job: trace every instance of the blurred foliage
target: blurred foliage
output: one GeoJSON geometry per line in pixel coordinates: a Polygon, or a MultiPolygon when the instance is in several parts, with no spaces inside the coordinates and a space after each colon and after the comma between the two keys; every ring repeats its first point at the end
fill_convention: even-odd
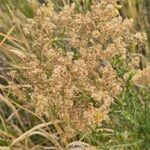
{"type": "MultiPolygon", "coordinates": [[[[27,0],[20,0],[22,1],[16,0],[1,0],[0,2],[2,6],[3,4],[3,7],[8,6],[9,7],[14,11],[18,11],[18,10],[22,12],[25,16],[29,18],[34,16],[34,8],[35,6],[31,0],[30,4],[27,0]]],[[[36,2],[35,0],[34,4],[36,2]]]]}
{"type": "Polygon", "coordinates": [[[145,53],[145,54],[150,61],[150,1],[148,0],[126,0],[122,2],[122,3],[124,7],[122,9],[122,13],[124,17],[129,17],[134,19],[134,23],[135,27],[137,30],[141,30],[145,32],[147,36],[147,46],[143,53],[145,53]]]}
{"type": "Polygon", "coordinates": [[[29,49],[26,39],[22,30],[22,26],[26,23],[28,17],[29,18],[33,18],[37,8],[38,8],[40,4],[39,1],[35,0],[34,1],[20,0],[0,0],[0,42],[0,63],[1,65],[0,69],[2,70],[5,68],[1,68],[2,67],[6,67],[10,60],[13,61],[14,58],[12,57],[14,56],[12,52],[18,53],[22,54],[19,52],[22,51],[26,49],[29,49]]]}

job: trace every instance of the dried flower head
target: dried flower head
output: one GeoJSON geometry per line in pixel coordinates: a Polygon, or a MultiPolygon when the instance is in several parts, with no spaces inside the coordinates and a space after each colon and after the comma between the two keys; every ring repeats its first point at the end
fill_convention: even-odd
{"type": "MultiPolygon", "coordinates": [[[[50,120],[61,119],[65,132],[74,133],[75,131],[86,132],[90,127],[94,127],[100,124],[103,120],[107,119],[110,106],[113,100],[122,90],[122,83],[120,78],[118,77],[117,72],[112,66],[110,62],[110,59],[117,55],[121,55],[125,59],[128,53],[128,48],[133,43],[138,42],[132,31],[132,20],[127,19],[123,20],[120,15],[117,9],[117,0],[101,0],[101,2],[95,0],[92,4],[90,10],[85,13],[78,12],[74,4],[65,6],[63,10],[57,13],[54,9],[52,5],[44,6],[39,9],[34,19],[30,20],[24,29],[25,33],[32,38],[32,55],[25,58],[20,61],[20,66],[27,69],[22,70],[20,84],[28,84],[32,87],[30,91],[31,97],[31,102],[35,104],[35,112],[41,116],[45,115],[50,120]]],[[[139,40],[142,40],[141,35],[139,40]]]]}

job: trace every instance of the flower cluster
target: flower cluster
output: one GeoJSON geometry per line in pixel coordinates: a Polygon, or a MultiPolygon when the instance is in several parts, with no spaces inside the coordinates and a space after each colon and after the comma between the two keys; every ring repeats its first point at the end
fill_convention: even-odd
{"type": "MultiPolygon", "coordinates": [[[[32,41],[31,45],[32,51],[25,58],[21,60],[19,64],[22,69],[19,79],[19,83],[23,85],[30,85],[30,91],[26,97],[31,98],[31,103],[35,104],[35,112],[41,116],[45,116],[50,120],[60,119],[62,121],[62,125],[65,131],[72,134],[76,131],[84,132],[88,130],[89,127],[94,127],[100,124],[102,121],[107,119],[110,106],[114,98],[118,96],[122,90],[122,80],[117,76],[117,72],[110,63],[111,58],[117,55],[121,55],[125,59],[128,55],[129,51],[128,50],[131,45],[137,45],[139,38],[132,29],[132,20],[127,19],[123,20],[119,13],[118,9],[117,0],[102,0],[100,1],[94,1],[91,5],[90,10],[84,13],[80,13],[76,8],[75,4],[66,5],[62,11],[56,11],[50,3],[48,6],[42,6],[38,11],[34,19],[30,20],[24,29],[25,33],[31,37],[32,41]]],[[[26,93],[23,90],[22,93],[26,93]]]]}

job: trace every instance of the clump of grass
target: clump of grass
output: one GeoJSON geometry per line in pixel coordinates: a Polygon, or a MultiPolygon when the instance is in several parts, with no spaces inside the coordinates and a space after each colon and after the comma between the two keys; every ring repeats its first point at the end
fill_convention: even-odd
{"type": "MultiPolygon", "coordinates": [[[[119,41],[114,42],[117,36],[109,39],[107,38],[113,36],[111,25],[104,28],[104,32],[100,32],[103,26],[99,30],[97,26],[91,27],[93,24],[97,25],[100,17],[95,18],[88,16],[89,10],[99,15],[99,8],[100,4],[97,0],[99,6],[91,6],[91,1],[75,1],[74,9],[73,11],[69,1],[63,1],[54,1],[55,5],[54,10],[50,11],[53,8],[47,4],[40,9],[37,16],[28,24],[26,29],[28,36],[27,38],[21,28],[25,25],[15,20],[15,24],[10,21],[11,29],[7,30],[3,28],[4,32],[0,46],[2,54],[9,62],[5,70],[12,70],[11,74],[4,74],[4,76],[0,76],[1,83],[0,87],[1,91],[0,100],[0,149],[71,149],[143,149],[147,150],[150,146],[149,133],[150,135],[149,102],[150,96],[149,94],[148,63],[146,63],[146,69],[143,70],[142,60],[144,56],[137,54],[137,46],[143,43],[143,37],[139,34],[132,34],[134,33],[129,20],[124,20],[124,31],[121,30],[117,35],[124,38],[119,44],[119,41]],[[75,93],[75,99],[70,98],[65,104],[65,93],[62,89],[60,93],[55,87],[60,83],[64,89],[67,83],[74,83],[78,80],[80,84],[75,85],[75,91],[80,88],[80,92],[75,93]],[[48,101],[51,97],[51,90],[55,90],[54,96],[64,95],[58,102],[58,96],[52,101],[48,101]],[[66,66],[65,73],[70,76],[59,78],[63,74],[57,73],[60,65],[60,70],[66,66]],[[89,92],[89,86],[85,87],[90,83],[96,86],[98,92],[93,91],[89,92]],[[72,107],[67,105],[74,101],[76,111],[71,114],[72,107]],[[100,110],[101,106],[106,106],[97,114],[92,116],[91,111],[100,110]],[[55,74],[57,77],[53,85],[48,85],[54,80],[47,80],[52,78],[55,74]],[[87,109],[88,116],[85,118],[80,114],[87,109]],[[56,23],[57,30],[51,28],[50,23],[56,23]],[[103,102],[99,104],[99,97],[106,97],[103,102]],[[74,71],[75,68],[75,77],[72,78],[70,72],[74,71]],[[105,81],[97,84],[99,78],[105,81]],[[64,111],[68,110],[64,115],[59,115],[64,111]],[[69,19],[69,12],[74,20],[69,19]],[[69,115],[69,122],[64,118],[69,115]],[[93,20],[90,22],[86,22],[87,18],[93,20]],[[66,125],[71,130],[65,130],[66,125]],[[85,72],[89,72],[87,78],[85,72]],[[90,78],[92,74],[97,75],[90,78]],[[105,120],[106,115],[110,117],[105,120]],[[117,86],[119,88],[117,93],[116,91],[117,86]],[[82,121],[87,118],[89,121],[82,121]],[[78,21],[76,15],[80,18],[78,21]],[[111,30],[107,31],[109,26],[111,30]],[[102,83],[108,83],[102,86],[102,83]],[[58,107],[59,102],[62,105],[58,107]],[[61,84],[66,81],[65,85],[61,84]],[[50,20],[51,16],[54,19],[50,20]],[[85,128],[80,128],[85,125],[85,128]],[[64,8],[67,3],[68,5],[64,8]]],[[[114,18],[105,19],[107,26],[110,22],[118,28],[122,23],[112,21],[120,15],[117,9],[121,6],[115,5],[117,1],[108,1],[113,3],[114,18]]],[[[10,16],[16,19],[16,15],[9,9],[10,16]]],[[[70,90],[70,84],[67,89],[70,90]]],[[[109,11],[110,15],[113,12],[109,11]]],[[[26,14],[29,17],[28,11],[26,14]]]]}
{"type": "Polygon", "coordinates": [[[0,14],[1,12],[0,21],[0,41],[1,39],[0,48],[0,53],[1,57],[0,60],[5,67],[1,68],[2,70],[6,70],[9,65],[7,64],[12,61],[16,58],[14,54],[14,53],[20,55],[21,57],[22,51],[24,51],[25,49],[29,49],[29,47],[25,37],[22,31],[22,25],[27,22],[26,21],[27,17],[30,18],[32,18],[33,17],[36,10],[36,9],[39,5],[36,1],[33,3],[30,2],[30,3],[25,0],[21,1],[21,3],[15,0],[10,1],[8,0],[0,0],[0,14]]]}

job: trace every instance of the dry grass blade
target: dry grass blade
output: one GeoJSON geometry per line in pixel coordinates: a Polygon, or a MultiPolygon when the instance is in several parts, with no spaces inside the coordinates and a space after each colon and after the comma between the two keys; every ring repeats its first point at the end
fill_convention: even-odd
{"type": "Polygon", "coordinates": [[[9,100],[10,99],[8,99],[0,94],[0,100],[10,107],[15,114],[15,115],[18,120],[18,121],[23,128],[24,126],[20,117],[18,113],[18,112],[14,106],[9,100]]]}
{"type": "Polygon", "coordinates": [[[7,40],[9,36],[13,31],[15,28],[15,26],[13,26],[8,32],[1,42],[0,41],[0,45],[1,47],[3,43],[7,40]]]}
{"type": "Polygon", "coordinates": [[[65,134],[58,124],[59,123],[54,123],[54,125],[57,131],[61,137],[62,141],[65,145],[69,145],[68,144],[67,138],[65,134]]]}
{"type": "Polygon", "coordinates": [[[2,124],[2,128],[3,127],[5,132],[8,133],[5,122],[2,116],[0,114],[0,120],[2,124]]]}
{"type": "Polygon", "coordinates": [[[13,104],[19,108],[20,108],[25,111],[29,113],[38,118],[41,122],[45,122],[43,119],[30,110],[29,110],[26,108],[17,103],[13,101],[11,101],[13,104]]]}
{"type": "Polygon", "coordinates": [[[30,51],[30,47],[26,37],[25,36],[22,30],[21,25],[18,21],[16,17],[15,16],[15,15],[11,9],[10,10],[9,6],[7,6],[10,13],[12,17],[12,18],[14,21],[21,35],[20,37],[22,42],[23,41],[28,51],[29,49],[30,51]]]}
{"type": "MultiPolygon", "coordinates": [[[[23,42],[12,36],[7,36],[8,41],[9,40],[11,40],[15,41],[19,43],[23,43],[23,42]]],[[[0,33],[0,36],[6,37],[6,34],[2,33],[0,33]]]]}
{"type": "Polygon", "coordinates": [[[3,147],[0,147],[0,150],[10,150],[10,148],[5,146],[1,146],[3,147]]]}
{"type": "Polygon", "coordinates": [[[15,137],[1,130],[0,131],[0,135],[11,139],[14,139],[15,137]]]}
{"type": "MultiPolygon", "coordinates": [[[[39,135],[46,138],[47,139],[51,141],[49,142],[51,142],[55,145],[60,148],[59,145],[58,141],[57,143],[53,136],[49,135],[51,134],[46,134],[42,132],[38,131],[33,131],[35,132],[32,132],[28,134],[28,138],[31,136],[35,135],[39,135]]],[[[27,141],[28,141],[28,140],[27,139],[27,141]]],[[[56,147],[55,146],[55,148],[56,148],[56,147]]]]}
{"type": "Polygon", "coordinates": [[[47,137],[54,145],[55,146],[59,148],[59,150],[63,150],[63,149],[60,144],[54,137],[55,136],[43,130],[42,131],[43,135],[47,137]]]}
{"type": "Polygon", "coordinates": [[[25,56],[25,53],[19,49],[13,46],[9,46],[11,45],[3,44],[5,45],[1,46],[2,48],[5,52],[5,53],[9,55],[9,57],[13,59],[14,58],[10,56],[13,54],[15,56],[22,58],[26,57],[25,56]]]}
{"type": "MultiPolygon", "coordinates": [[[[27,131],[17,138],[11,143],[11,147],[13,147],[17,142],[21,141],[27,137],[31,134],[33,133],[31,132],[33,132],[44,127],[46,127],[53,124],[57,122],[58,124],[59,121],[52,122],[51,120],[51,122],[43,123],[36,126],[35,126],[29,130],[27,131]]],[[[62,149],[60,145],[56,145],[59,146],[60,150],[62,149]]],[[[56,140],[55,143],[58,143],[56,140]]]]}

